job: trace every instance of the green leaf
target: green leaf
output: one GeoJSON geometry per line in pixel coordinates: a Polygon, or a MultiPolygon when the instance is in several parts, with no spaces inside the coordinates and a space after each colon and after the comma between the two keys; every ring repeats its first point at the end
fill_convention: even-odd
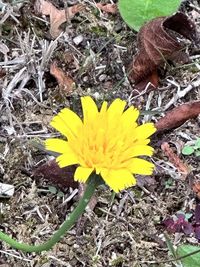
{"type": "Polygon", "coordinates": [[[172,179],[170,178],[164,182],[166,190],[167,189],[168,189],[172,187],[174,185],[175,181],[172,179]]]}
{"type": "Polygon", "coordinates": [[[195,156],[198,157],[200,156],[200,150],[196,150],[195,152],[195,156]]]}
{"type": "Polygon", "coordinates": [[[129,26],[130,27],[136,31],[139,31],[140,27],[144,25],[145,22],[149,21],[154,18],[162,16],[167,16],[171,15],[176,11],[177,11],[181,3],[181,0],[119,0],[119,11],[123,19],[129,26]]]}
{"type": "Polygon", "coordinates": [[[185,213],[185,219],[188,220],[194,215],[191,213],[185,213]]]}
{"type": "Polygon", "coordinates": [[[52,186],[48,186],[48,189],[50,193],[55,194],[57,193],[57,191],[56,187],[52,186]]]}
{"type": "Polygon", "coordinates": [[[63,192],[59,190],[57,193],[57,197],[59,198],[64,197],[64,193],[63,192]]]}
{"type": "Polygon", "coordinates": [[[194,147],[186,145],[186,146],[183,147],[182,152],[183,155],[191,155],[194,151],[194,147]]]}
{"type": "MultiPolygon", "coordinates": [[[[200,251],[198,253],[191,255],[180,260],[183,266],[184,267],[199,267],[200,265],[200,251]]],[[[200,249],[200,247],[196,246],[188,245],[182,245],[178,247],[176,252],[178,257],[181,257],[185,255],[196,251],[200,249]]]]}
{"type": "Polygon", "coordinates": [[[195,143],[195,149],[199,149],[200,147],[200,138],[198,138],[195,143]]]}

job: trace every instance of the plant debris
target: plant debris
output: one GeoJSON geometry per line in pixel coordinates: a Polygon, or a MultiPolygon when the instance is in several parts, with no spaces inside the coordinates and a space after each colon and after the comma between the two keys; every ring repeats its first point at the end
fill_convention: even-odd
{"type": "Polygon", "coordinates": [[[194,192],[200,200],[200,181],[196,181],[196,183],[195,181],[192,188],[194,192]]]}
{"type": "Polygon", "coordinates": [[[73,176],[74,178],[74,174],[76,167],[74,166],[70,166],[62,168],[59,167],[55,160],[51,160],[47,162],[38,167],[33,171],[33,175],[36,180],[41,179],[45,180],[52,184],[53,185],[57,186],[60,189],[65,192],[69,187],[73,188],[77,188],[78,186],[78,182],[75,182],[73,176]]]}
{"type": "Polygon", "coordinates": [[[12,197],[14,193],[14,186],[9,184],[0,183],[0,198],[8,197],[12,197]]]}
{"type": "Polygon", "coordinates": [[[60,90],[64,92],[66,94],[72,93],[73,90],[75,86],[75,84],[72,78],[60,68],[57,65],[56,61],[54,61],[50,66],[50,73],[57,79],[59,86],[60,90]]]}
{"type": "Polygon", "coordinates": [[[1,67],[0,70],[0,78],[3,78],[6,74],[5,69],[4,71],[1,67]]]}
{"type": "Polygon", "coordinates": [[[67,10],[64,9],[60,10],[56,8],[53,4],[48,1],[42,0],[37,0],[35,3],[35,9],[37,13],[41,13],[42,15],[46,15],[50,16],[50,33],[53,38],[55,38],[59,36],[62,31],[60,28],[60,27],[63,23],[72,19],[76,14],[84,9],[84,8],[82,4],[78,4],[71,7],[67,8],[67,10]]]}
{"type": "Polygon", "coordinates": [[[191,102],[183,104],[177,107],[166,113],[166,115],[162,118],[157,121],[156,124],[155,124],[158,131],[163,131],[172,129],[176,128],[180,126],[188,120],[191,119],[196,118],[200,113],[200,101],[194,101],[196,102],[191,102]]]}
{"type": "Polygon", "coordinates": [[[169,232],[174,233],[182,233],[182,232],[187,235],[189,235],[193,233],[193,227],[191,223],[189,223],[187,218],[185,214],[181,213],[177,213],[177,214],[171,217],[164,220],[163,223],[166,227],[169,232]]]}
{"type": "Polygon", "coordinates": [[[179,12],[174,15],[169,17],[164,17],[156,18],[145,24],[139,31],[138,36],[137,45],[139,50],[132,63],[130,67],[130,72],[129,76],[130,80],[135,82],[135,86],[138,91],[143,91],[148,83],[149,81],[156,88],[158,84],[158,76],[155,75],[157,68],[161,66],[169,60],[182,64],[189,62],[189,58],[187,54],[183,51],[185,44],[180,41],[179,36],[182,36],[192,41],[197,42],[197,35],[195,25],[185,14],[179,12]],[[154,72],[154,79],[151,78],[154,72]]]}
{"type": "Polygon", "coordinates": [[[174,233],[183,233],[186,235],[190,235],[188,236],[194,235],[197,240],[200,241],[200,203],[197,203],[193,212],[191,209],[190,213],[177,212],[177,214],[170,217],[162,221],[163,224],[169,232],[174,233]]]}
{"type": "Polygon", "coordinates": [[[161,148],[162,150],[168,158],[169,160],[177,169],[182,175],[181,176],[184,181],[189,173],[188,167],[184,164],[178,156],[172,149],[167,142],[163,142],[165,143],[162,143],[161,148]]]}
{"type": "Polygon", "coordinates": [[[97,3],[96,6],[101,10],[107,13],[116,14],[118,10],[117,7],[117,5],[115,4],[107,4],[97,3]]]}

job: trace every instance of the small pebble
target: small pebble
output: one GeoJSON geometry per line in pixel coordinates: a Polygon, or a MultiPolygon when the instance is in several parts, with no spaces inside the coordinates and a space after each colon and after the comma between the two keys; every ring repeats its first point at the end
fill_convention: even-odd
{"type": "Polygon", "coordinates": [[[96,100],[100,99],[101,98],[99,93],[97,92],[96,91],[93,95],[96,100]]]}
{"type": "Polygon", "coordinates": [[[83,40],[83,36],[81,35],[76,36],[74,39],[73,37],[73,42],[77,45],[79,45],[83,40]]]}
{"type": "Polygon", "coordinates": [[[99,76],[99,81],[101,82],[105,80],[107,76],[108,75],[102,74],[99,76]]]}

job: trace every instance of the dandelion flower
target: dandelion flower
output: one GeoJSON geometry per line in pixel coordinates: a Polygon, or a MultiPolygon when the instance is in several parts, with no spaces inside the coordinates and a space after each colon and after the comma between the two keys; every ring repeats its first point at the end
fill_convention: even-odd
{"type": "Polygon", "coordinates": [[[46,140],[45,144],[47,150],[53,151],[60,154],[56,160],[61,168],[70,165],[77,164],[78,166],[73,177],[77,181],[85,183],[92,172],[96,172],[96,174],[100,175],[107,185],[116,192],[136,184],[136,180],[133,174],[147,175],[151,175],[153,171],[154,165],[146,160],[138,157],[143,156],[151,156],[153,153],[153,148],[148,145],[150,141],[149,136],[153,134],[156,130],[153,123],[146,123],[140,126],[136,122],[140,112],[134,107],[130,107],[125,111],[126,101],[119,99],[115,99],[110,106],[104,101],[99,111],[92,97],[87,96],[81,98],[83,114],[83,120],[75,113],[66,107],[57,114],[51,122],[51,126],[65,136],[66,140],[54,138],[46,140]]]}

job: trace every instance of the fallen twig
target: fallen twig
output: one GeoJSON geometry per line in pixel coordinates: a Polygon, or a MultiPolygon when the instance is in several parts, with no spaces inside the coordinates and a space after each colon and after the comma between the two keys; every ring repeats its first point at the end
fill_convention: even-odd
{"type": "Polygon", "coordinates": [[[176,153],[172,150],[167,142],[163,142],[165,143],[162,143],[161,148],[162,150],[168,158],[169,160],[177,169],[182,175],[181,177],[184,181],[189,173],[189,171],[187,167],[181,160],[176,153]]]}
{"type": "Polygon", "coordinates": [[[176,107],[170,111],[163,117],[157,121],[157,122],[155,125],[158,131],[170,130],[171,129],[179,127],[181,125],[188,120],[197,117],[200,113],[200,101],[195,101],[197,102],[189,102],[176,107]]]}

